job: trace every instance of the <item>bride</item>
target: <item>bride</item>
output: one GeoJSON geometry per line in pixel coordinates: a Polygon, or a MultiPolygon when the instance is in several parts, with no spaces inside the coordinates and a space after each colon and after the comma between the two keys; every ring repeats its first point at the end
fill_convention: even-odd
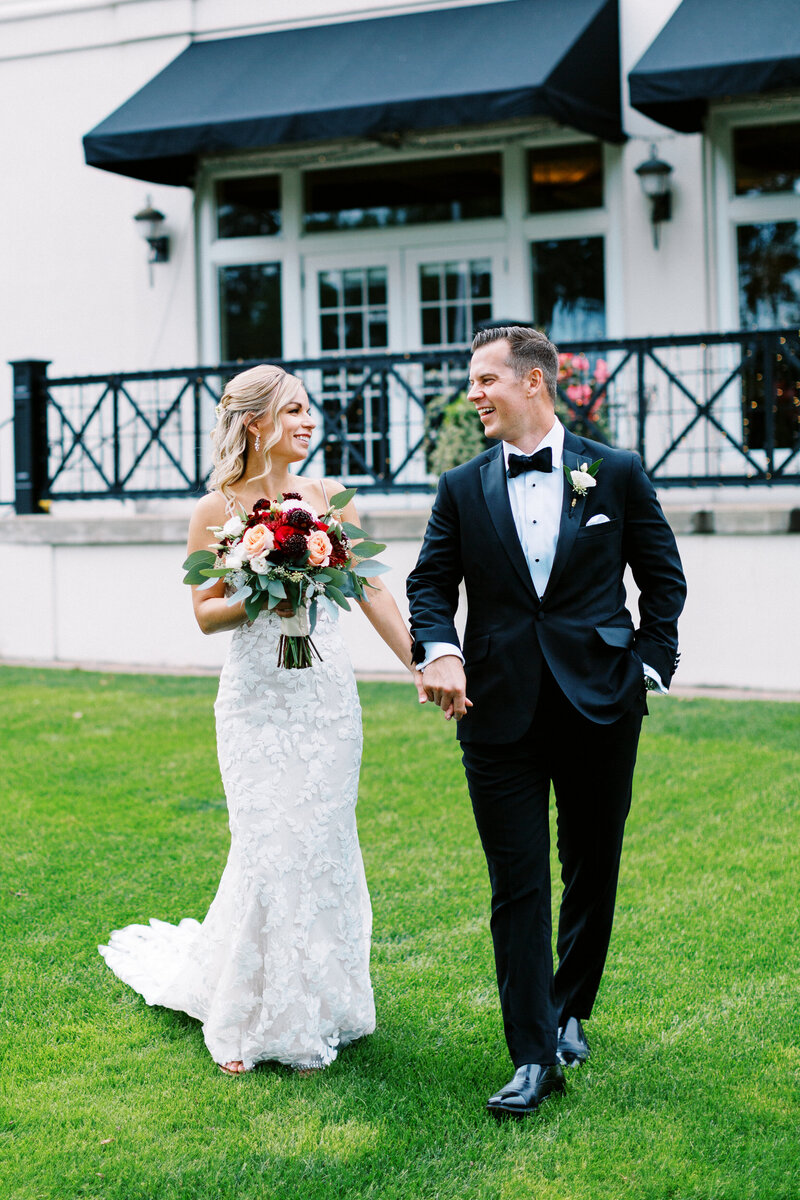
{"type": "MultiPolygon", "coordinates": [[[[361,749],[361,716],[354,676],[337,624],[321,611],[313,638],[322,658],[310,668],[294,670],[276,666],[281,609],[247,620],[243,604],[227,605],[222,580],[209,589],[193,589],[194,614],[203,633],[234,629],[215,704],[219,762],[228,805],[231,847],[219,888],[203,923],[186,917],[176,926],[157,920],[115,931],[101,951],[109,967],[149,1003],[186,1012],[202,1022],[205,1043],[214,1060],[227,1075],[248,1072],[260,1061],[273,1060],[306,1072],[332,1063],[340,1047],[375,1030],[375,1011],[369,972],[371,913],[355,820],[361,749]]],[[[258,365],[230,381],[218,407],[211,491],[198,503],[190,524],[188,552],[209,548],[209,528],[222,526],[238,506],[251,513],[257,500],[294,492],[321,514],[342,484],[292,475],[290,465],[306,457],[314,422],[301,381],[276,366],[258,365]]],[[[411,670],[411,637],[393,599],[377,577],[361,610],[406,667],[411,670]]],[[[342,512],[343,520],[359,523],[352,502],[342,512]]]]}

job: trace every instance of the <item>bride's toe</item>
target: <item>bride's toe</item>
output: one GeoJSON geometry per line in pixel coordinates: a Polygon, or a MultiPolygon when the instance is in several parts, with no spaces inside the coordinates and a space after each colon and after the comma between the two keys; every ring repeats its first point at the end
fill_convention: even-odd
{"type": "Polygon", "coordinates": [[[217,1064],[220,1070],[225,1074],[233,1076],[237,1076],[246,1073],[246,1070],[242,1061],[238,1060],[232,1060],[224,1064],[217,1064]]]}

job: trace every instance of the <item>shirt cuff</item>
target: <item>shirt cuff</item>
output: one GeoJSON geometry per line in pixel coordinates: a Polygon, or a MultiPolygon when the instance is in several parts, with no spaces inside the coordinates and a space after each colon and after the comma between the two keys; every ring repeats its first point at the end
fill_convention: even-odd
{"type": "Polygon", "coordinates": [[[423,645],[425,655],[423,661],[417,664],[417,669],[422,671],[436,659],[449,655],[457,656],[463,664],[464,657],[460,649],[457,645],[443,642],[424,642],[423,645]]]}
{"type": "Polygon", "coordinates": [[[643,662],[643,668],[647,689],[661,694],[668,694],[668,690],[664,685],[660,675],[651,667],[647,664],[643,662]]]}

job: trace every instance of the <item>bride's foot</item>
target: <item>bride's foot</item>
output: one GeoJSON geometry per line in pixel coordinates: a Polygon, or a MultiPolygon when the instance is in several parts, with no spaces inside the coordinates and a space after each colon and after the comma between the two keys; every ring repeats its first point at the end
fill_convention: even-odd
{"type": "Polygon", "coordinates": [[[237,1076],[246,1073],[246,1070],[242,1061],[238,1060],[233,1060],[223,1064],[217,1064],[220,1070],[225,1074],[232,1076],[237,1076]]]}

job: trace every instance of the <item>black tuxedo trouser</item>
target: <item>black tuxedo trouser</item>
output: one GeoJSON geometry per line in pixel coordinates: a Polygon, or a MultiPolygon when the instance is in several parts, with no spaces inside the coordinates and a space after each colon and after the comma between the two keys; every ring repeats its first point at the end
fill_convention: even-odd
{"type": "Polygon", "coordinates": [[[473,810],[488,865],[492,892],[491,926],[505,1035],[514,1065],[555,1063],[557,1026],[568,1017],[588,1018],[597,994],[610,940],[625,820],[630,807],[633,774],[642,718],[646,709],[644,688],[633,709],[609,726],[591,722],[572,707],[545,666],[533,722],[524,737],[512,744],[463,743],[462,753],[473,810]],[[557,935],[558,968],[554,977],[551,938],[549,799],[551,781],[556,798],[557,840],[563,888],[557,935]]]}

